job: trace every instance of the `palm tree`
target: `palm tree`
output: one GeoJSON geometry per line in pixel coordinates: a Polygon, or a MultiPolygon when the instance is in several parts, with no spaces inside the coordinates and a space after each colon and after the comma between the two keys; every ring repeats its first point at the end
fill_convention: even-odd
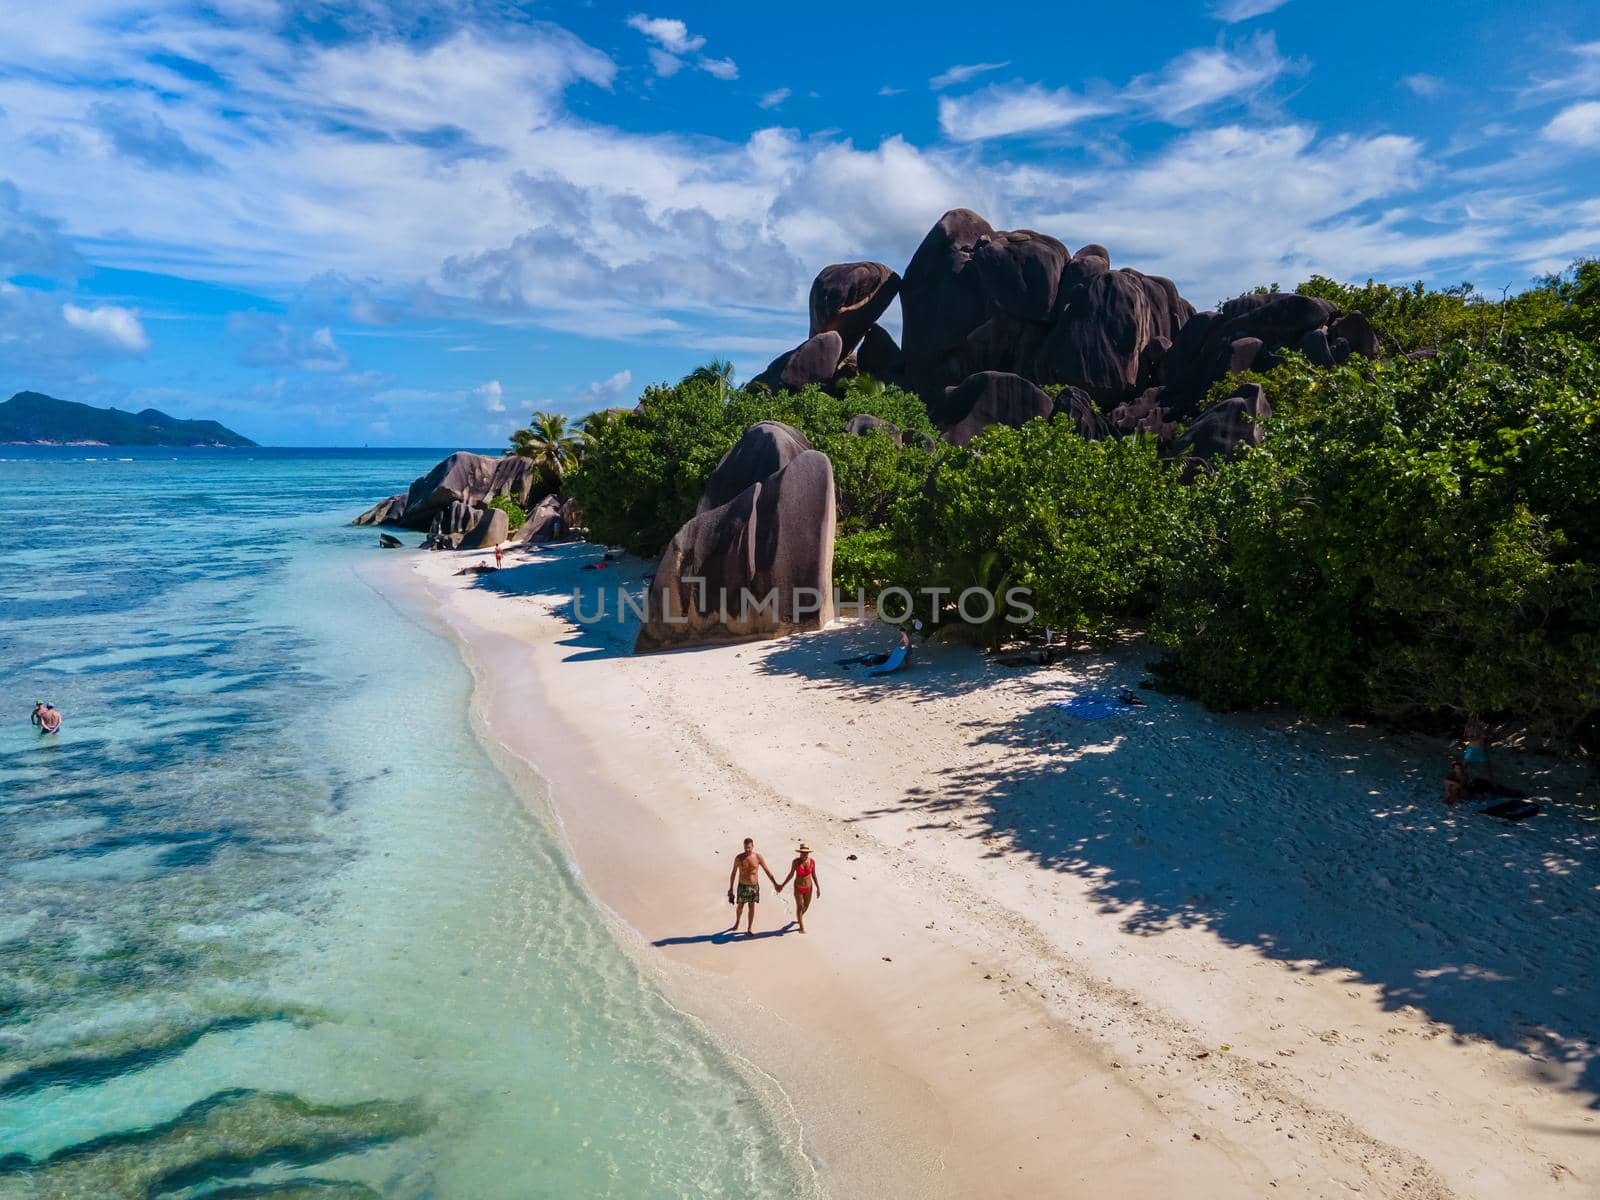
{"type": "Polygon", "coordinates": [[[613,431],[625,410],[607,408],[590,413],[578,422],[578,427],[586,444],[590,445],[601,442],[613,431]]]}
{"type": "Polygon", "coordinates": [[[545,412],[535,412],[531,418],[529,427],[515,431],[511,436],[511,446],[505,454],[529,458],[558,479],[578,464],[581,457],[584,440],[583,433],[567,429],[566,416],[545,412]]]}
{"type": "Polygon", "coordinates": [[[697,368],[684,378],[684,382],[698,381],[717,384],[719,402],[725,401],[726,393],[732,385],[733,367],[731,360],[714,358],[707,363],[697,368]]]}

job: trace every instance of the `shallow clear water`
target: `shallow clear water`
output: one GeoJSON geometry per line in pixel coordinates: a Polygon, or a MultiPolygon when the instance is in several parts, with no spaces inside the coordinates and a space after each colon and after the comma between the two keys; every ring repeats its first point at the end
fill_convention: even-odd
{"type": "Polygon", "coordinates": [[[432,465],[439,452],[224,452],[0,450],[0,1196],[616,1197],[797,1195],[812,1185],[787,1136],[723,1053],[644,978],[575,883],[554,839],[511,792],[469,732],[469,677],[452,648],[369,586],[376,534],[342,522],[432,465]],[[36,697],[55,702],[67,717],[59,738],[39,738],[26,719],[36,697]]]}

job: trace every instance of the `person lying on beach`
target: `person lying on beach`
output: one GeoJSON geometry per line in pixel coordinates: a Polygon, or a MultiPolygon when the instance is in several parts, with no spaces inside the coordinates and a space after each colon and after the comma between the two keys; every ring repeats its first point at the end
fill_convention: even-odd
{"type": "Polygon", "coordinates": [[[816,872],[816,861],[810,857],[811,851],[807,843],[801,842],[797,848],[797,856],[792,862],[790,871],[783,882],[777,884],[777,890],[781,893],[790,880],[794,880],[797,924],[800,932],[805,934],[804,916],[814,895],[820,899],[820,882],[816,872]]]}
{"type": "MultiPolygon", "coordinates": [[[[836,660],[837,665],[848,666],[855,665],[880,666],[889,660],[892,652],[883,652],[862,655],[836,660]]],[[[903,649],[909,655],[911,648],[911,642],[909,634],[906,630],[902,629],[899,636],[898,648],[903,649]]]]}
{"type": "Polygon", "coordinates": [[[753,936],[753,921],[760,898],[758,871],[764,871],[775,887],[781,889],[764,859],[754,848],[753,838],[745,838],[743,844],[743,851],[735,857],[729,880],[728,901],[736,906],[732,930],[736,932],[747,908],[746,936],[753,936]]]}
{"type": "Polygon", "coordinates": [[[48,703],[41,702],[35,711],[35,720],[40,730],[42,735],[58,735],[62,722],[62,713],[48,703]]]}

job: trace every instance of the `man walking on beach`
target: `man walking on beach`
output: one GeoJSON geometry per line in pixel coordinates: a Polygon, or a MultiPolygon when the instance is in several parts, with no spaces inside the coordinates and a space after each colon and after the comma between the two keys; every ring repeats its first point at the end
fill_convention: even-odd
{"type": "Polygon", "coordinates": [[[754,848],[753,838],[745,838],[743,844],[743,851],[736,856],[730,874],[728,896],[729,902],[736,904],[735,919],[731,928],[736,932],[748,906],[748,917],[746,921],[746,936],[753,936],[753,922],[759,897],[759,882],[758,871],[764,871],[776,889],[778,884],[764,859],[754,848]]]}

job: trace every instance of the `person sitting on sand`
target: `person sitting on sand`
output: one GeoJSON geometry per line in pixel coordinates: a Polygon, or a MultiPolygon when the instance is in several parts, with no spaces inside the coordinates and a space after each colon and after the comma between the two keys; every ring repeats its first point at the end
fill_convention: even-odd
{"type": "Polygon", "coordinates": [[[1467,799],[1470,791],[1468,778],[1463,763],[1459,758],[1452,756],[1450,760],[1451,765],[1444,780],[1443,800],[1449,806],[1453,806],[1467,799]]]}
{"type": "Polygon", "coordinates": [[[736,904],[735,918],[731,929],[736,932],[748,905],[748,917],[746,921],[746,936],[753,936],[753,920],[760,897],[758,871],[764,871],[771,882],[782,891],[764,859],[754,848],[753,838],[745,838],[743,844],[743,850],[735,859],[730,874],[728,896],[729,903],[736,904]]]}
{"type": "Polygon", "coordinates": [[[805,933],[804,916],[813,897],[820,898],[820,882],[817,876],[815,860],[810,857],[811,851],[809,845],[802,841],[797,848],[797,856],[792,862],[790,872],[782,883],[776,884],[779,892],[793,879],[795,884],[794,891],[796,906],[796,916],[799,932],[805,933]]]}
{"type": "Polygon", "coordinates": [[[1462,739],[1464,745],[1462,760],[1466,767],[1476,767],[1482,780],[1492,787],[1495,783],[1495,776],[1489,753],[1490,740],[1486,724],[1477,717],[1472,717],[1467,722],[1462,739]]]}
{"type": "Polygon", "coordinates": [[[34,712],[34,722],[40,729],[42,735],[58,735],[62,722],[62,715],[58,709],[45,702],[39,702],[34,712]]]}

